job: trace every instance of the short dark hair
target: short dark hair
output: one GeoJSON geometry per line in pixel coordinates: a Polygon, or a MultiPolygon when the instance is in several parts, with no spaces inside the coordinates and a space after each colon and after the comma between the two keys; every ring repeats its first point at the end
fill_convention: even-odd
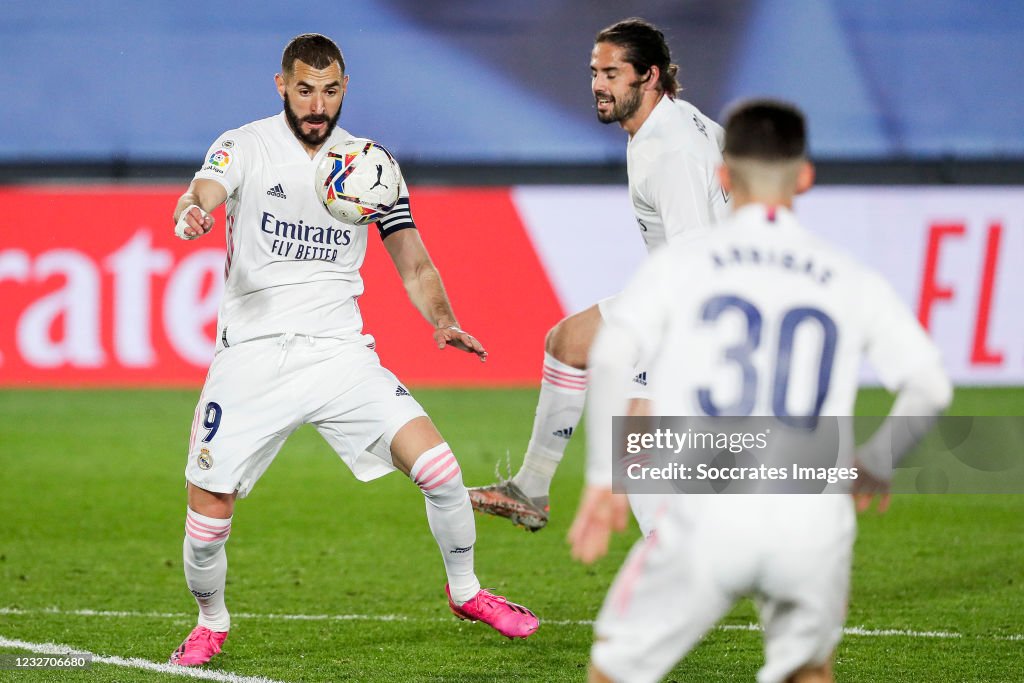
{"type": "Polygon", "coordinates": [[[625,48],[625,61],[633,66],[638,74],[647,74],[652,66],[658,66],[660,73],[658,85],[661,90],[673,96],[682,89],[676,78],[678,71],[678,65],[671,63],[670,51],[662,31],[644,19],[633,17],[618,22],[601,30],[595,37],[595,43],[607,42],[625,48]]]}
{"type": "Polygon", "coordinates": [[[725,143],[723,153],[731,157],[771,162],[788,161],[807,157],[806,121],[804,114],[795,105],[782,101],[770,99],[758,99],[741,102],[729,111],[725,126],[725,143]]]}
{"type": "Polygon", "coordinates": [[[318,70],[326,69],[332,63],[337,61],[343,74],[345,73],[345,64],[343,56],[337,45],[329,38],[323,35],[314,33],[307,33],[295,37],[288,43],[283,52],[282,59],[282,73],[289,75],[293,72],[295,60],[299,60],[318,70]]]}

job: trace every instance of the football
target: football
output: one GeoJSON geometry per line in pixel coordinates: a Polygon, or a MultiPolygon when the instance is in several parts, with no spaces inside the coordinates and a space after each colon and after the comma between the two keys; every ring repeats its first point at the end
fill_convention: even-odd
{"type": "Polygon", "coordinates": [[[363,138],[352,138],[329,148],[317,168],[315,183],[319,198],[329,213],[339,221],[352,225],[365,225],[379,220],[392,210],[398,200],[401,178],[398,166],[391,154],[382,146],[374,141],[363,138]]]}

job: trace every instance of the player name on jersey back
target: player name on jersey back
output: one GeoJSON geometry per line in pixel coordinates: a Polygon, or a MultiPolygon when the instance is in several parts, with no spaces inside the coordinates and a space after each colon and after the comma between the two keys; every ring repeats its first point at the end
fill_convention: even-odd
{"type": "Polygon", "coordinates": [[[804,274],[813,282],[819,285],[826,285],[833,276],[832,268],[813,254],[801,251],[749,245],[736,245],[726,248],[712,250],[709,255],[716,269],[726,269],[734,266],[775,267],[797,274],[804,274]]]}

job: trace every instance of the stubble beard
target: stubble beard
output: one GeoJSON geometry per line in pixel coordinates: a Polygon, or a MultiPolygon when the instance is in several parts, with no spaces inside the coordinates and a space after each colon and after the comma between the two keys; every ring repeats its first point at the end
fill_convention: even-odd
{"type": "Polygon", "coordinates": [[[630,85],[630,89],[625,98],[614,100],[612,108],[609,112],[605,113],[597,112],[598,120],[602,123],[606,124],[615,123],[620,123],[634,115],[640,107],[642,100],[642,93],[641,89],[642,81],[638,80],[630,85]]]}
{"type": "Polygon", "coordinates": [[[339,106],[338,112],[331,118],[324,115],[309,115],[301,118],[296,115],[291,108],[287,92],[284,96],[284,103],[283,107],[287,122],[293,133],[300,141],[309,146],[314,147],[321,145],[332,133],[340,117],[342,107],[339,106]],[[302,123],[318,123],[324,122],[328,123],[322,131],[303,132],[302,123]]]}

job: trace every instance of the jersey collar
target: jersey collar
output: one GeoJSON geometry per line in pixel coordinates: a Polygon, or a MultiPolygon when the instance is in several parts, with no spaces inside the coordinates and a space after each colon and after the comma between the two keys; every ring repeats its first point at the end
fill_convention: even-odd
{"type": "Polygon", "coordinates": [[[741,221],[756,221],[766,226],[785,230],[800,229],[800,225],[792,211],[785,206],[777,205],[769,205],[761,203],[750,203],[735,211],[736,218],[741,221]]]}

